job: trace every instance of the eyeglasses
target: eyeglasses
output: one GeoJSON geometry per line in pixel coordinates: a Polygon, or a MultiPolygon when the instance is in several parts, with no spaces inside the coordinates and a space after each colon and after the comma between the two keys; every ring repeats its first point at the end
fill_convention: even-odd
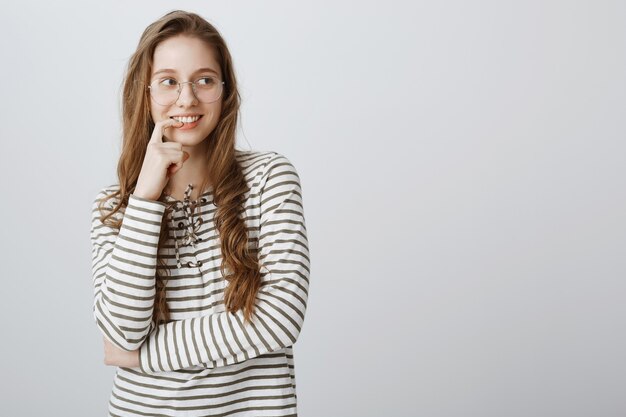
{"type": "Polygon", "coordinates": [[[191,84],[194,95],[200,102],[207,103],[211,103],[217,101],[221,96],[225,83],[216,77],[206,76],[200,78],[195,81],[179,82],[173,78],[167,78],[154,80],[148,87],[151,97],[157,104],[164,105],[170,105],[174,103],[178,100],[183,84],[191,84]]]}

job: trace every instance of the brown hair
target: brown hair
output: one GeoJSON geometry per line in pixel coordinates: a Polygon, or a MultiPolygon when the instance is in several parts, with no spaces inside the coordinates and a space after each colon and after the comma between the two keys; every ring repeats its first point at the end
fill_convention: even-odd
{"type": "MultiPolygon", "coordinates": [[[[177,35],[191,36],[205,41],[215,49],[225,82],[220,119],[217,125],[207,138],[207,172],[198,192],[202,193],[211,182],[216,206],[215,223],[221,242],[222,263],[219,269],[228,283],[224,291],[224,303],[227,311],[235,312],[242,308],[245,322],[251,320],[255,300],[261,281],[257,251],[249,246],[247,230],[244,220],[240,215],[244,210],[245,194],[249,189],[242,170],[235,157],[235,136],[241,98],[239,94],[231,57],[225,42],[215,27],[197,14],[178,10],[168,13],[148,26],[143,33],[136,50],[130,59],[123,85],[122,107],[123,129],[122,147],[117,169],[120,189],[102,199],[99,207],[101,221],[105,222],[116,212],[128,205],[128,197],[134,191],[154,126],[149,109],[149,93],[146,87],[151,73],[155,48],[161,41],[177,35]],[[119,197],[117,203],[111,212],[103,216],[103,204],[113,197],[119,197]]],[[[158,266],[156,276],[156,294],[152,320],[157,324],[170,321],[165,291],[168,271],[165,260],[158,256],[158,266]],[[159,275],[159,269],[163,270],[166,275],[159,275]]],[[[169,234],[169,222],[163,220],[158,247],[162,248],[169,234]]],[[[107,224],[119,230],[122,222],[111,219],[107,224]]]]}

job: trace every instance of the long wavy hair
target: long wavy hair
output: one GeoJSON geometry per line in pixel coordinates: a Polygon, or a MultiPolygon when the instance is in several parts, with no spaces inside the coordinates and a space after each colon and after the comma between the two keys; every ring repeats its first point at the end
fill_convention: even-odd
{"type": "MultiPolygon", "coordinates": [[[[220,270],[227,283],[224,293],[224,306],[230,312],[243,311],[245,321],[250,323],[253,312],[255,299],[261,284],[257,247],[251,247],[243,216],[245,194],[249,189],[242,170],[235,157],[235,137],[241,98],[239,93],[231,56],[224,40],[216,28],[197,14],[178,10],[166,14],[146,28],[141,37],[136,50],[130,59],[123,85],[122,107],[123,133],[121,152],[117,168],[120,189],[102,199],[99,206],[101,221],[119,230],[123,221],[109,218],[115,213],[128,205],[128,197],[134,191],[154,126],[150,113],[148,85],[153,63],[153,54],[158,44],[164,40],[177,35],[186,35],[203,40],[215,49],[225,82],[222,99],[222,109],[218,124],[205,140],[208,140],[206,172],[198,193],[203,192],[210,183],[213,187],[214,203],[217,207],[214,219],[221,242],[222,263],[220,270]],[[107,213],[103,210],[105,203],[113,198],[114,202],[112,210],[107,213]]],[[[157,259],[156,289],[153,313],[153,320],[157,325],[171,320],[166,298],[166,288],[169,272],[165,260],[159,255],[157,259]]],[[[169,235],[169,221],[163,220],[158,246],[160,253],[169,235]]],[[[158,201],[165,201],[163,192],[158,201]]]]}

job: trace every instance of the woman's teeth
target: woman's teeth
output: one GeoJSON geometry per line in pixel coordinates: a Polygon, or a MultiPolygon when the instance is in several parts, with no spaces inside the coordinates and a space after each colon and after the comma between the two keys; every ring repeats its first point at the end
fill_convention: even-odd
{"type": "Polygon", "coordinates": [[[171,117],[174,119],[178,121],[180,121],[184,123],[192,123],[198,120],[201,116],[194,116],[192,117],[171,117]]]}

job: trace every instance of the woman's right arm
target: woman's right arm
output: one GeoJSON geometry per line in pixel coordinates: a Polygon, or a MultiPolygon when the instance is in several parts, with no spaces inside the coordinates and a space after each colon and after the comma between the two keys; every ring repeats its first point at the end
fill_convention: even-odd
{"type": "Polygon", "coordinates": [[[183,123],[172,119],[167,119],[156,123],[151,135],[134,192],[130,195],[119,232],[115,229],[105,225],[99,219],[98,201],[106,195],[106,188],[97,195],[92,207],[92,223],[91,230],[94,296],[93,312],[96,323],[105,337],[122,349],[130,351],[138,349],[153,328],[152,316],[156,291],[155,282],[159,236],[166,204],[157,200],[171,176],[181,169],[189,154],[182,150],[182,144],[175,142],[163,142],[163,130],[172,127],[181,127],[183,123]]]}
{"type": "Polygon", "coordinates": [[[119,232],[118,230],[102,223],[99,218],[98,200],[106,194],[103,189],[95,199],[92,208],[91,240],[92,244],[92,264],[94,291],[93,313],[97,325],[105,337],[123,350],[137,350],[153,328],[152,318],[155,294],[155,279],[159,236],[164,215],[166,204],[161,202],[130,195],[119,232]]]}

